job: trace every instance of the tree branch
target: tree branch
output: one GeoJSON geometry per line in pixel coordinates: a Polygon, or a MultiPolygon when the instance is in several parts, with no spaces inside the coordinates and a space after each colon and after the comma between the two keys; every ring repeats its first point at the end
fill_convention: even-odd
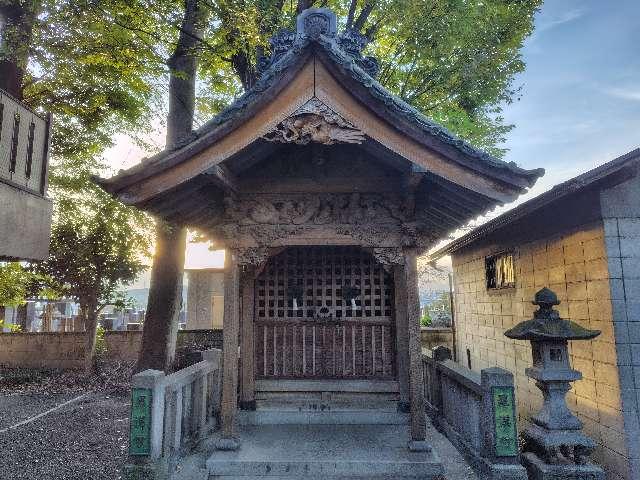
{"type": "Polygon", "coordinates": [[[371,13],[377,6],[375,0],[369,0],[364,6],[361,11],[354,23],[354,29],[357,31],[361,31],[368,19],[371,13]]]}
{"type": "Polygon", "coordinates": [[[347,30],[351,29],[353,24],[355,13],[357,2],[357,0],[351,0],[350,6],[349,7],[347,19],[346,24],[346,28],[347,30]]]}

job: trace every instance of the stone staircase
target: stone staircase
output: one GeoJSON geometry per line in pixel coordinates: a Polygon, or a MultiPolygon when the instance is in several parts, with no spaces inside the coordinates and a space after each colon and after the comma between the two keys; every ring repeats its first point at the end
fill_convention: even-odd
{"type": "MultiPolygon", "coordinates": [[[[330,417],[323,423],[287,424],[261,424],[243,425],[239,428],[243,446],[236,452],[214,451],[205,462],[209,480],[251,480],[255,479],[276,480],[364,479],[377,480],[427,480],[443,478],[443,466],[435,452],[411,452],[406,448],[409,435],[407,424],[327,424],[328,420],[335,421],[340,417],[330,417]]],[[[271,421],[276,419],[275,415],[258,411],[254,419],[271,421]]],[[[371,412],[374,418],[388,422],[390,417],[379,417],[383,412],[371,412]]],[[[278,412],[283,416],[292,412],[278,412]]],[[[403,415],[393,412],[385,412],[390,414],[403,415]]]]}

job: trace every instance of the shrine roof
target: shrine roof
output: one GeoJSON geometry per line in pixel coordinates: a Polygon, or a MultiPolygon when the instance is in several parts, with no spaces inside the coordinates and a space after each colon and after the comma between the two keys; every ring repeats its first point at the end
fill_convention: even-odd
{"type": "MultiPolygon", "coordinates": [[[[190,159],[227,136],[277,97],[312,57],[317,57],[336,79],[347,87],[348,91],[376,115],[395,127],[405,136],[470,172],[490,179],[504,189],[502,201],[512,199],[532,185],[545,173],[543,169],[525,170],[510,162],[504,162],[462,140],[383,87],[375,78],[377,63],[374,58],[361,56],[364,39],[357,33],[348,31],[338,35],[335,30],[335,15],[327,9],[308,9],[298,17],[298,33],[282,31],[271,40],[274,53],[271,58],[262,62],[265,67],[255,85],[215,117],[176,144],[109,179],[97,178],[97,182],[106,190],[116,195],[129,187],[168,170],[190,159]],[[324,20],[328,25],[317,24],[318,19],[324,20]],[[315,21],[305,23],[310,18],[315,21]]],[[[429,171],[420,165],[416,165],[416,171],[429,171]]]]}

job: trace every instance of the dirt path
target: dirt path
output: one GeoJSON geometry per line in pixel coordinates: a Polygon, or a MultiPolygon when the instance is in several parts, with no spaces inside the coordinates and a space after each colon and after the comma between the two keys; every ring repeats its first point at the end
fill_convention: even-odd
{"type": "MultiPolygon", "coordinates": [[[[0,478],[27,480],[116,480],[121,478],[120,469],[126,457],[128,443],[129,401],[128,397],[114,396],[99,393],[89,395],[83,399],[16,429],[0,434],[0,478]]],[[[25,395],[12,395],[0,397],[0,410],[3,414],[2,421],[5,427],[47,410],[75,395],[47,395],[29,394],[25,395]]]]}

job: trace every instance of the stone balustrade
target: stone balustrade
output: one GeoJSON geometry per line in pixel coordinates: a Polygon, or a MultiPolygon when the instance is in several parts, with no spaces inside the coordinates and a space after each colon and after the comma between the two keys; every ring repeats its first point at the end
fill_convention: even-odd
{"type": "Polygon", "coordinates": [[[161,478],[163,474],[173,469],[177,460],[191,450],[217,426],[220,408],[221,376],[221,350],[213,349],[202,352],[202,361],[169,375],[157,370],[147,370],[132,376],[132,408],[130,434],[130,461],[126,469],[126,478],[136,478],[141,475],[147,475],[143,478],[161,478]]]}
{"type": "Polygon", "coordinates": [[[438,347],[423,354],[423,367],[426,410],[436,428],[443,433],[471,462],[476,470],[480,471],[485,479],[512,479],[527,480],[526,472],[519,462],[518,439],[515,412],[515,401],[512,374],[504,369],[490,368],[482,370],[480,374],[466,368],[451,360],[451,351],[445,347],[438,347]]]}

